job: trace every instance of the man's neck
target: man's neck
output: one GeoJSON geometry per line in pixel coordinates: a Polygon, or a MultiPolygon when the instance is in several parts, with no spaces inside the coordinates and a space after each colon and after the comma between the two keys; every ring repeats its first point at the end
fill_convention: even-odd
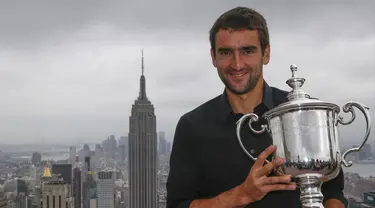
{"type": "Polygon", "coordinates": [[[241,95],[237,95],[226,89],[226,92],[228,96],[228,99],[231,105],[234,112],[235,113],[240,113],[244,114],[253,112],[255,107],[261,103],[263,98],[263,90],[264,82],[263,78],[260,78],[258,82],[254,88],[249,92],[245,94],[241,95]]]}

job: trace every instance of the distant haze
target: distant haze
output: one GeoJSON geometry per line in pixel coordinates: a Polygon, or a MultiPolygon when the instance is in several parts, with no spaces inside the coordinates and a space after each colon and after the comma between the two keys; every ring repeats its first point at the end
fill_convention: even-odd
{"type": "MultiPolygon", "coordinates": [[[[130,109],[138,95],[141,60],[141,49],[144,48],[147,95],[154,105],[156,110],[158,131],[165,131],[167,140],[172,140],[176,124],[181,115],[221,93],[224,88],[211,61],[209,50],[208,31],[218,16],[227,10],[240,5],[254,8],[263,14],[268,21],[271,39],[271,63],[264,67],[265,79],[270,85],[289,90],[285,82],[291,75],[289,68],[290,64],[296,64],[300,68],[298,74],[306,78],[304,89],[314,97],[341,105],[353,99],[371,107],[371,115],[375,120],[375,1],[342,1],[313,3],[297,1],[274,1],[268,3],[257,1],[201,1],[193,0],[187,1],[165,0],[161,2],[139,0],[113,3],[102,1],[79,2],[74,1],[5,1],[0,3],[0,144],[20,143],[55,143],[100,142],[112,134],[118,138],[128,133],[130,109]]],[[[343,127],[342,136],[343,142],[358,143],[364,133],[363,115],[357,110],[357,121],[348,127],[343,127]]],[[[375,141],[373,132],[371,142],[375,141]]]]}

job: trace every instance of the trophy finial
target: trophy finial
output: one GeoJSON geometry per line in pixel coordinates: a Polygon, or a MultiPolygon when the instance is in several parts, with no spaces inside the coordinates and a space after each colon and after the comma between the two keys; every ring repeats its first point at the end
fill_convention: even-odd
{"type": "Polygon", "coordinates": [[[297,76],[297,71],[298,67],[294,64],[293,63],[290,67],[290,69],[292,73],[292,77],[285,82],[293,89],[289,94],[288,98],[290,99],[288,100],[292,100],[300,98],[309,98],[309,95],[302,90],[301,88],[303,85],[305,81],[305,79],[297,76]]]}
{"type": "Polygon", "coordinates": [[[297,76],[296,74],[298,67],[294,64],[293,63],[290,67],[290,68],[292,72],[292,76],[293,78],[297,76]]]}

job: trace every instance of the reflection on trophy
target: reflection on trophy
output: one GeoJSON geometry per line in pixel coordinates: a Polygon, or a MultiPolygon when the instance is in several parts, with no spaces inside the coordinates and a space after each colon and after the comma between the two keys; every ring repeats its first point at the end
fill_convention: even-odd
{"type": "Polygon", "coordinates": [[[301,89],[306,79],[297,77],[296,73],[297,67],[293,65],[291,67],[292,77],[285,82],[293,89],[288,95],[288,101],[265,113],[262,117],[268,122],[260,128],[262,129],[254,129],[251,124],[259,120],[257,115],[252,113],[244,115],[237,123],[237,136],[240,146],[247,155],[255,161],[257,158],[250,154],[243,145],[240,133],[241,128],[244,122],[248,120],[248,124],[250,128],[254,133],[261,134],[266,131],[270,134],[273,140],[273,144],[277,146],[275,157],[285,158],[286,162],[281,168],[277,170],[277,173],[291,175],[296,179],[297,185],[301,192],[300,199],[303,207],[323,207],[323,196],[321,192],[321,186],[323,182],[330,180],[336,177],[340,171],[341,165],[348,167],[352,166],[352,161],[346,161],[345,158],[351,152],[359,151],[367,141],[371,130],[370,117],[368,112],[369,108],[357,102],[348,102],[342,107],[345,113],[351,113],[351,118],[347,120],[340,116],[340,107],[335,104],[321,101],[312,97],[301,89]],[[364,114],[366,122],[366,130],[363,141],[360,146],[347,150],[341,155],[339,143],[338,124],[349,125],[355,120],[356,116],[353,106],[357,108],[364,114]]]}

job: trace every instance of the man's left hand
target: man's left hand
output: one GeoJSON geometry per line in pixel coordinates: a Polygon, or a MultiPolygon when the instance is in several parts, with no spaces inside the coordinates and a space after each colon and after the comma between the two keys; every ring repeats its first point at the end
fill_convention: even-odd
{"type": "Polygon", "coordinates": [[[324,207],[327,208],[345,208],[345,205],[340,201],[336,199],[329,199],[324,202],[324,207]]]}

